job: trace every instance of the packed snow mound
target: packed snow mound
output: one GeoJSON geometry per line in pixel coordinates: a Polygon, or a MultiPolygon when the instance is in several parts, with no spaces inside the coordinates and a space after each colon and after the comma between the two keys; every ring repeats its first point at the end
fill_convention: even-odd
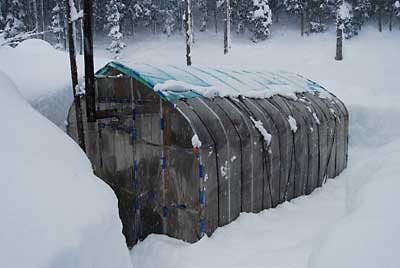
{"type": "Polygon", "coordinates": [[[41,39],[29,39],[22,42],[16,47],[16,51],[20,51],[23,53],[28,50],[29,50],[31,55],[32,54],[43,55],[44,53],[48,53],[49,51],[54,50],[53,46],[47,42],[41,39]]]}
{"type": "MultiPolygon", "coordinates": [[[[16,84],[21,93],[24,97],[33,107],[59,127],[64,129],[64,122],[70,106],[73,100],[69,53],[57,50],[48,43],[39,39],[30,39],[20,43],[17,47],[13,48],[6,46],[0,48],[0,70],[9,76],[16,84]]],[[[78,76],[83,77],[83,57],[77,54],[78,76]]],[[[94,62],[102,65],[107,61],[99,58],[94,62]]]]}
{"type": "MultiPolygon", "coordinates": [[[[44,41],[37,39],[30,39],[23,42],[14,48],[5,47],[0,48],[0,58],[2,59],[0,63],[0,69],[10,77],[14,81],[24,97],[29,100],[33,100],[42,96],[52,94],[58,91],[71,86],[70,70],[68,54],[55,49],[51,45],[44,41]]],[[[80,64],[82,61],[81,57],[77,58],[80,64]]],[[[81,68],[79,68],[80,74],[82,74],[81,68]]]]}
{"type": "Polygon", "coordinates": [[[75,268],[100,267],[131,267],[128,251],[121,231],[122,227],[118,214],[117,201],[111,189],[94,176],[89,161],[74,141],[38,113],[25,101],[10,78],[0,71],[0,119],[2,126],[0,136],[0,211],[1,215],[0,228],[0,267],[41,267],[75,268]]]}

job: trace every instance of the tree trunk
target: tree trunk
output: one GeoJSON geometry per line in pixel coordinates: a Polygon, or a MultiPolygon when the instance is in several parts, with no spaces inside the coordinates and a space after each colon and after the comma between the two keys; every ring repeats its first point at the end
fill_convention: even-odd
{"type": "Polygon", "coordinates": [[[184,23],[185,31],[186,51],[186,60],[187,66],[190,66],[192,64],[191,57],[191,28],[191,24],[190,20],[191,16],[191,0],[185,0],[185,6],[184,23]]]}
{"type": "Polygon", "coordinates": [[[93,0],[84,0],[84,15],[83,19],[84,27],[84,53],[85,75],[85,82],[86,100],[87,116],[88,122],[96,122],[95,105],[94,75],[93,49],[93,32],[92,25],[93,17],[92,8],[93,4],[93,0]]]}
{"type": "Polygon", "coordinates": [[[230,0],[225,0],[224,5],[224,54],[226,54],[229,52],[230,44],[230,0]]]}
{"type": "Polygon", "coordinates": [[[200,31],[201,32],[203,32],[207,30],[208,18],[208,3],[206,3],[206,4],[203,11],[201,24],[200,31]]]}
{"type": "Polygon", "coordinates": [[[217,0],[215,0],[215,4],[214,15],[215,31],[217,35],[218,31],[218,27],[217,16],[217,8],[218,10],[217,4],[217,0]]]}
{"type": "Polygon", "coordinates": [[[191,38],[191,44],[194,44],[195,43],[194,26],[194,19],[192,9],[193,11],[192,1],[190,1],[190,22],[191,38]]]}
{"type": "Polygon", "coordinates": [[[336,25],[337,29],[336,51],[336,55],[335,60],[339,61],[343,60],[343,51],[342,53],[343,45],[343,20],[341,17],[340,12],[339,12],[341,7],[343,4],[343,0],[337,0],[337,21],[336,25]]]}
{"type": "MultiPolygon", "coordinates": [[[[79,37],[78,35],[79,41],[79,54],[82,55],[83,55],[83,20],[81,19],[80,18],[78,22],[77,23],[78,31],[79,37]]],[[[78,0],[78,9],[81,10],[82,6],[82,0],[78,0]]]]}
{"type": "Polygon", "coordinates": [[[305,20],[305,15],[303,11],[300,15],[300,24],[301,32],[301,36],[304,36],[305,20]]]}
{"type": "Polygon", "coordinates": [[[391,6],[389,13],[390,11],[389,18],[389,29],[391,33],[393,26],[392,28],[393,20],[393,9],[391,6]]]}
{"type": "Polygon", "coordinates": [[[41,12],[42,28],[42,39],[45,40],[45,25],[44,10],[44,2],[45,1],[41,0],[41,12]]]}
{"type": "Polygon", "coordinates": [[[85,145],[84,132],[82,117],[82,111],[80,98],[77,94],[76,90],[78,85],[78,77],[76,59],[74,42],[73,23],[71,20],[71,8],[69,0],[65,0],[66,4],[66,9],[68,25],[67,25],[69,48],[69,52],[71,71],[72,87],[74,99],[77,126],[78,142],[83,151],[86,151],[85,145]]]}
{"type": "Polygon", "coordinates": [[[378,16],[379,32],[382,32],[382,27],[383,29],[382,24],[382,7],[380,4],[379,9],[378,16]]]}
{"type": "Polygon", "coordinates": [[[35,27],[36,31],[39,31],[39,22],[38,13],[37,0],[33,0],[33,12],[35,24],[35,27]]]}

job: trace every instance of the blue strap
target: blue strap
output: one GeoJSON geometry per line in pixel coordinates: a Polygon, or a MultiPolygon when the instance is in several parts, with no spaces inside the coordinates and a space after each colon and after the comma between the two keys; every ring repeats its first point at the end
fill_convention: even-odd
{"type": "Polygon", "coordinates": [[[166,217],[167,215],[167,207],[163,206],[165,207],[162,207],[162,213],[163,217],[166,217]]]}
{"type": "Polygon", "coordinates": [[[162,118],[160,118],[160,129],[163,130],[164,128],[164,119],[162,118]]]}
{"type": "Polygon", "coordinates": [[[133,109],[132,112],[132,120],[135,121],[136,119],[136,109],[133,109]]]}
{"type": "Polygon", "coordinates": [[[165,157],[162,157],[161,160],[161,168],[164,169],[165,169],[166,165],[166,161],[165,157]]]}
{"type": "Polygon", "coordinates": [[[205,233],[205,222],[203,218],[200,218],[200,233],[203,234],[205,233]]]}
{"type": "Polygon", "coordinates": [[[131,129],[132,139],[133,144],[136,140],[137,133],[136,132],[136,128],[133,128],[131,129]]]}
{"type": "Polygon", "coordinates": [[[199,194],[199,200],[200,204],[204,205],[205,201],[205,196],[204,191],[200,191],[199,194]]]}
{"type": "Polygon", "coordinates": [[[181,204],[177,203],[176,205],[175,203],[175,207],[179,209],[186,209],[186,205],[185,204],[181,204]]]}
{"type": "Polygon", "coordinates": [[[202,178],[203,178],[203,165],[199,165],[199,177],[202,178]]]}

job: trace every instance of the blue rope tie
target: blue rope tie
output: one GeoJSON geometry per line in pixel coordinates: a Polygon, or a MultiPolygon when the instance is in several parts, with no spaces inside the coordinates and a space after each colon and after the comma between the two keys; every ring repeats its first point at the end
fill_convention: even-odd
{"type": "Polygon", "coordinates": [[[200,218],[200,233],[203,234],[205,233],[205,222],[203,218],[200,218]]]}
{"type": "Polygon", "coordinates": [[[162,118],[160,118],[160,129],[163,130],[164,128],[164,119],[162,118]]]}
{"type": "Polygon", "coordinates": [[[200,191],[199,194],[199,201],[201,205],[204,205],[205,203],[205,198],[204,191],[200,191]]]}
{"type": "Polygon", "coordinates": [[[162,207],[162,213],[163,217],[166,217],[167,215],[167,207],[163,206],[165,207],[162,207]]]}

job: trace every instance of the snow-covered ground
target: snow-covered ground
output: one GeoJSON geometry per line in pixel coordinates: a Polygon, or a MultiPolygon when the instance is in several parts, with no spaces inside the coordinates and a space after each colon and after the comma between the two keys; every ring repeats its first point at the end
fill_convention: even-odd
{"type": "MultiPolygon", "coordinates": [[[[400,36],[397,32],[380,34],[376,29],[367,28],[357,37],[345,43],[344,62],[334,62],[335,32],[301,38],[295,30],[275,31],[270,40],[256,44],[240,38],[233,38],[232,49],[228,55],[223,55],[222,38],[211,33],[197,34],[193,54],[193,64],[207,65],[255,67],[274,70],[281,69],[298,73],[315,80],[340,97],[350,110],[350,132],[349,167],[340,177],[327,183],[324,188],[315,190],[310,196],[302,197],[260,214],[243,214],[234,223],[218,229],[213,236],[191,245],[162,235],[152,235],[131,250],[131,257],[134,267],[297,267],[364,267],[400,267],[399,247],[400,233],[400,216],[396,207],[400,168],[400,127],[397,122],[400,115],[400,78],[396,65],[400,60],[399,46],[400,36]]],[[[57,112],[62,116],[64,108],[49,106],[49,100],[55,98],[62,101],[69,93],[69,70],[67,54],[54,51],[48,48],[31,55],[29,46],[40,46],[25,44],[28,48],[16,49],[0,49],[0,67],[17,85],[25,97],[46,116],[57,112]],[[23,73],[18,68],[25,68],[23,73]]],[[[150,36],[132,40],[124,52],[123,62],[139,62],[184,64],[184,42],[181,36],[163,37],[150,36]]],[[[102,44],[97,44],[97,66],[102,65],[110,56],[102,44]]],[[[78,168],[67,165],[64,169],[87,174],[87,167],[78,168]]],[[[63,119],[59,115],[52,119],[58,126],[63,119]]],[[[17,144],[21,136],[6,136],[17,144]]],[[[31,133],[32,126],[27,125],[24,129],[25,133],[31,133]]],[[[18,113],[19,118],[28,121],[32,119],[18,113]]],[[[9,114],[14,114],[11,106],[5,106],[9,114]]],[[[43,223],[44,228],[50,228],[43,223]]]]}
{"type": "MultiPolygon", "coordinates": [[[[301,38],[297,31],[289,30],[274,34],[270,40],[253,45],[242,39],[233,40],[232,49],[228,56],[223,55],[222,39],[211,34],[198,36],[192,53],[194,64],[211,65],[244,66],[271,69],[281,69],[298,73],[317,81],[340,97],[349,108],[351,120],[350,129],[349,168],[340,176],[312,194],[255,215],[242,213],[239,219],[230,225],[218,229],[213,236],[192,245],[161,235],[152,235],[131,251],[134,267],[300,267],[400,267],[400,246],[397,242],[400,238],[400,218],[396,204],[400,170],[400,127],[397,123],[400,115],[400,77],[396,63],[400,61],[400,35],[396,33],[380,33],[372,27],[365,29],[359,36],[344,43],[344,62],[334,61],[335,45],[335,32],[301,38]]],[[[183,54],[184,44],[179,37],[140,41],[130,44],[124,53],[126,62],[174,63],[183,64],[185,59],[183,54]]]]}

